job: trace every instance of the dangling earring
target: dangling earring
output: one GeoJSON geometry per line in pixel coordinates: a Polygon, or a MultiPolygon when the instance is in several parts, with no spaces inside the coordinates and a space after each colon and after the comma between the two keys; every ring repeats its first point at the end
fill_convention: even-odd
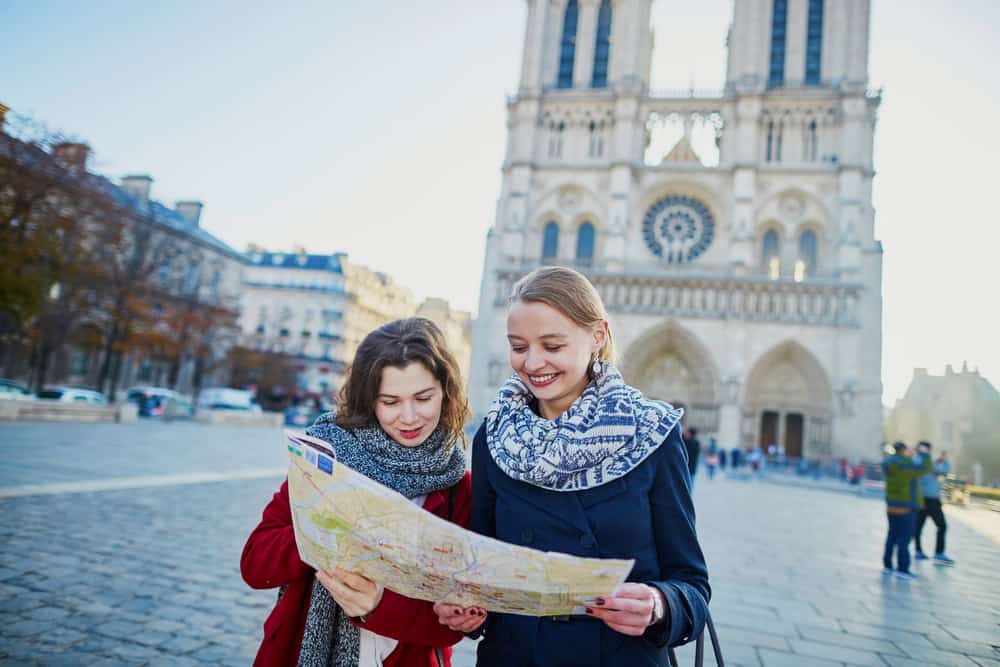
{"type": "Polygon", "coordinates": [[[592,366],[592,373],[595,378],[601,375],[601,366],[599,358],[596,352],[595,354],[592,366]]]}

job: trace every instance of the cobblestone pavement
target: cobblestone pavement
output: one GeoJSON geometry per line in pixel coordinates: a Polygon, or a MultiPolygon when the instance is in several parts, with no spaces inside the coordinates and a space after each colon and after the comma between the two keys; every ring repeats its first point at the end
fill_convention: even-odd
{"type": "MultiPolygon", "coordinates": [[[[281,478],[267,471],[282,467],[283,457],[278,429],[236,429],[183,424],[141,424],[136,425],[0,424],[0,665],[249,665],[259,641],[263,620],[275,599],[274,591],[250,591],[240,579],[237,562],[244,541],[281,478]],[[195,483],[207,472],[219,481],[195,483]]],[[[1000,515],[977,514],[975,521],[952,520],[949,524],[949,551],[959,562],[954,568],[915,563],[920,580],[906,583],[880,574],[885,521],[880,501],[843,493],[761,482],[699,478],[696,491],[699,531],[708,559],[714,592],[712,606],[728,665],[783,666],[874,665],[896,667],[923,665],[1000,665],[1000,545],[969,525],[994,525],[1000,515]]],[[[474,665],[474,645],[466,641],[455,651],[457,667],[474,665]]],[[[693,664],[693,650],[681,650],[681,664],[693,664]]],[[[954,519],[963,510],[947,507],[954,519]]]]}

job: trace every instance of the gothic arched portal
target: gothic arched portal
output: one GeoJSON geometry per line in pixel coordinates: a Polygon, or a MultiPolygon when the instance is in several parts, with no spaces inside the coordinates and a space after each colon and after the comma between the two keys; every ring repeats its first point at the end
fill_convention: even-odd
{"type": "Polygon", "coordinates": [[[626,351],[621,368],[625,381],[639,389],[648,397],[666,401],[685,410],[684,423],[707,433],[717,431],[719,424],[719,384],[717,368],[708,350],[693,334],[676,322],[668,322],[654,327],[638,338],[626,351]]]}
{"type": "Polygon", "coordinates": [[[813,354],[795,341],[786,341],[767,352],[756,362],[746,379],[743,407],[743,446],[759,446],[765,450],[772,445],[783,447],[787,456],[793,458],[805,457],[812,458],[828,455],[831,449],[832,390],[826,373],[813,354]]]}

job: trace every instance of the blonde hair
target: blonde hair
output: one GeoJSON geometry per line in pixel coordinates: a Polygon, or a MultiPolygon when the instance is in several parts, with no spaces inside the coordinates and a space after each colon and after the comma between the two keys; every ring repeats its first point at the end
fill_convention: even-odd
{"type": "MultiPolygon", "coordinates": [[[[509,299],[509,305],[519,301],[527,303],[537,302],[545,304],[559,312],[582,328],[589,329],[608,321],[608,316],[601,298],[594,286],[584,275],[572,269],[556,266],[550,266],[537,269],[523,277],[513,286],[509,299]]],[[[615,358],[614,343],[611,328],[609,323],[606,330],[606,341],[597,355],[600,360],[614,363],[615,358]]]]}

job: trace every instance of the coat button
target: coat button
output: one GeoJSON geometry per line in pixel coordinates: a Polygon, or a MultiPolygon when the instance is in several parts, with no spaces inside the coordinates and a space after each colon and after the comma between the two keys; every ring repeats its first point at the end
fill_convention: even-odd
{"type": "Polygon", "coordinates": [[[522,530],[521,535],[522,542],[526,544],[530,544],[533,539],[533,533],[530,528],[526,528],[522,530]]]}
{"type": "Polygon", "coordinates": [[[589,534],[584,534],[580,539],[580,543],[583,548],[589,549],[595,546],[595,541],[593,537],[589,534]]]}

